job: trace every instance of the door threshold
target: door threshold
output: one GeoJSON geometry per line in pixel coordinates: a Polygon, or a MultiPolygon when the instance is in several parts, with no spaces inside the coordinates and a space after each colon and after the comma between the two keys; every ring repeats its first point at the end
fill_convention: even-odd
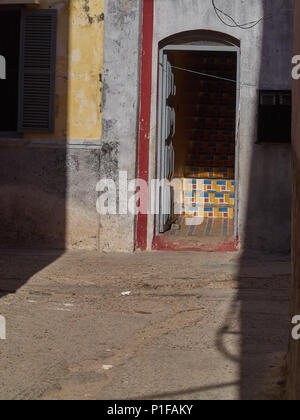
{"type": "Polygon", "coordinates": [[[183,251],[206,252],[235,252],[239,251],[239,241],[238,237],[220,238],[212,238],[212,240],[208,242],[202,242],[190,240],[183,241],[179,240],[173,239],[162,234],[163,235],[158,235],[153,238],[152,246],[152,250],[161,251],[183,251]]]}

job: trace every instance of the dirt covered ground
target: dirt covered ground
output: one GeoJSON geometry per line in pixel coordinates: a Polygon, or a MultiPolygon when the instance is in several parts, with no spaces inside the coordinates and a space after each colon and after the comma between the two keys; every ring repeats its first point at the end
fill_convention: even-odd
{"type": "Polygon", "coordinates": [[[0,399],[251,399],[271,399],[280,397],[284,386],[284,363],[289,331],[289,299],[290,265],[288,256],[243,255],[232,253],[159,252],[127,254],[100,254],[93,252],[71,252],[63,253],[2,251],[0,259],[0,314],[6,318],[7,340],[0,340],[0,399]]]}

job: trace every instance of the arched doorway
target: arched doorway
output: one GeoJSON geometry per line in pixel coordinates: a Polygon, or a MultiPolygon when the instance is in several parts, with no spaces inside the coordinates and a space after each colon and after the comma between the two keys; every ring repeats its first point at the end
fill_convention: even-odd
{"type": "Polygon", "coordinates": [[[155,235],[154,244],[166,242],[172,247],[172,242],[184,246],[193,242],[193,247],[217,249],[219,244],[238,236],[238,138],[239,78],[240,42],[231,36],[216,32],[199,30],[172,35],[159,43],[158,119],[157,124],[157,154],[156,158],[158,185],[156,192],[157,212],[155,219],[155,235]]]}

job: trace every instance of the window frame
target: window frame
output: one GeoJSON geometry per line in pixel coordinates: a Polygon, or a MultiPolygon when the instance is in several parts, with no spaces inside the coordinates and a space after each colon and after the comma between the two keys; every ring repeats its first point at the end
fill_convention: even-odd
{"type": "MultiPolygon", "coordinates": [[[[7,3],[5,4],[1,4],[0,7],[0,13],[6,11],[20,11],[20,17],[22,12],[22,11],[25,7],[25,5],[23,4],[19,4],[7,3]]],[[[18,128],[16,126],[16,131],[5,131],[0,129],[0,138],[23,138],[23,133],[18,132],[18,128]]],[[[20,46],[19,49],[18,54],[20,54],[20,46]]],[[[20,18],[20,26],[21,24],[21,16],[20,18]]]]}
{"type": "MultiPolygon", "coordinates": [[[[5,131],[0,129],[0,138],[15,138],[17,139],[24,138],[24,134],[39,134],[43,135],[47,133],[53,134],[55,130],[55,106],[56,84],[56,62],[57,40],[57,26],[58,14],[57,9],[33,9],[27,8],[24,0],[24,4],[12,4],[0,5],[0,11],[20,11],[20,42],[18,54],[19,54],[19,65],[18,69],[19,77],[19,85],[18,89],[19,95],[17,106],[18,119],[17,126],[15,131],[5,131]],[[22,61],[24,57],[24,51],[22,51],[22,46],[24,42],[22,38],[22,24],[27,13],[37,13],[41,11],[46,11],[50,13],[56,14],[55,23],[53,27],[53,30],[51,42],[53,42],[50,61],[51,61],[51,68],[49,68],[51,76],[49,99],[49,125],[47,129],[42,129],[38,127],[29,129],[20,129],[20,114],[23,104],[21,103],[22,99],[21,92],[23,92],[23,87],[21,84],[21,78],[23,74],[22,61]]],[[[31,2],[25,1],[28,5],[31,2]]]]}

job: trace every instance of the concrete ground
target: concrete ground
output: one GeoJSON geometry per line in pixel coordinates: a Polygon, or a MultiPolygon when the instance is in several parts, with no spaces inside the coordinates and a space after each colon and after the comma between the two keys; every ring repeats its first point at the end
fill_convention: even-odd
{"type": "Polygon", "coordinates": [[[93,252],[68,252],[61,255],[53,252],[29,252],[3,251],[0,258],[0,314],[7,319],[7,340],[0,340],[0,399],[232,399],[267,399],[280,398],[283,390],[283,369],[289,329],[289,298],[290,266],[288,257],[255,255],[243,256],[232,253],[192,253],[160,252],[128,254],[100,254],[93,252]]]}

